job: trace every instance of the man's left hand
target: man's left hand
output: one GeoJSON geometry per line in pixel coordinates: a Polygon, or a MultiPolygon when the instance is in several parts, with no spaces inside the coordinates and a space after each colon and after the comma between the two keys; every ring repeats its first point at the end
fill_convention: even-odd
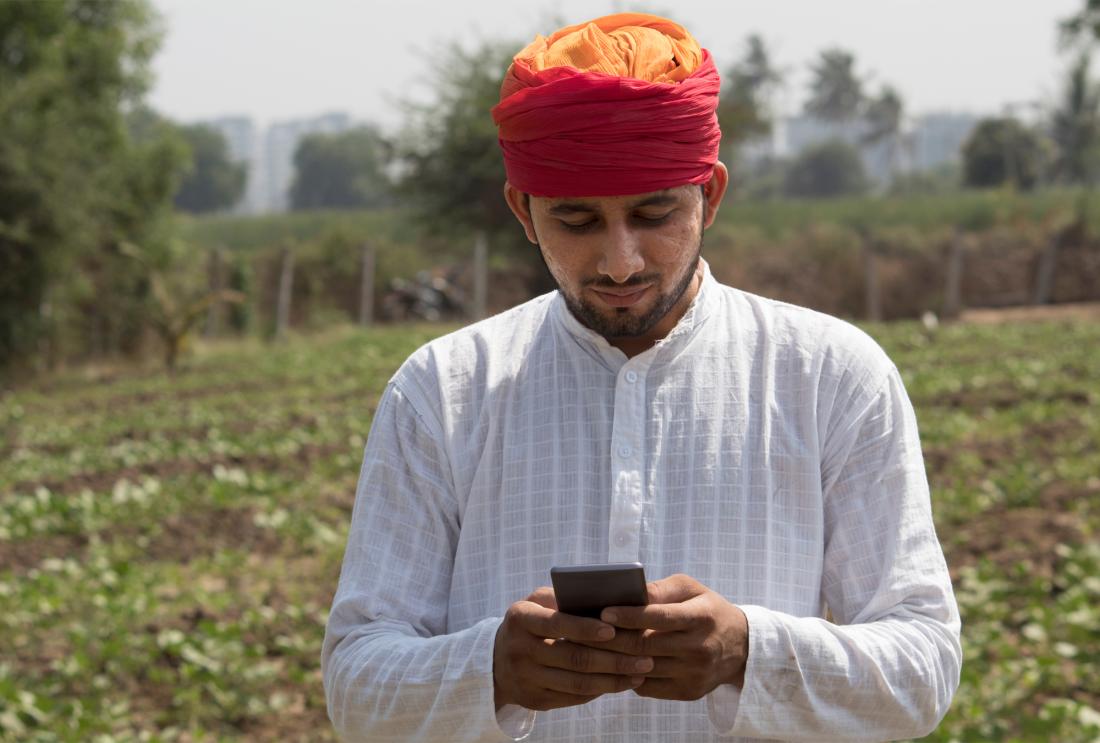
{"type": "Polygon", "coordinates": [[[608,607],[601,615],[602,621],[622,629],[612,641],[585,644],[629,654],[652,657],[655,665],[645,676],[645,682],[633,690],[640,696],[679,700],[694,700],[703,697],[720,684],[727,683],[742,687],[748,650],[748,623],[743,611],[720,595],[687,575],[678,574],[647,584],[649,605],[642,607],[608,607]]]}

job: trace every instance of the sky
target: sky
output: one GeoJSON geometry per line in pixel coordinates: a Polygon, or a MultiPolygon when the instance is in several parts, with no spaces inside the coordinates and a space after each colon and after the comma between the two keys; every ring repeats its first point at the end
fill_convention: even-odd
{"type": "Polygon", "coordinates": [[[562,23],[575,23],[610,12],[641,9],[666,14],[689,29],[712,54],[721,71],[739,58],[747,34],[760,33],[788,78],[778,103],[781,113],[796,113],[807,93],[809,63],[825,48],[842,47],[856,54],[857,70],[873,91],[888,83],[900,90],[910,114],[947,110],[985,114],[1002,113],[1007,104],[1022,112],[1056,98],[1070,60],[1057,49],[1056,23],[1081,7],[1083,0],[690,0],[629,3],[622,0],[467,0],[448,2],[410,0],[152,0],[163,19],[165,38],[154,63],[155,83],[149,99],[154,108],[177,120],[193,121],[227,115],[248,115],[261,124],[341,110],[391,129],[401,124],[400,100],[423,100],[430,95],[430,59],[453,40],[472,48],[484,39],[515,39],[518,48],[540,33],[547,35],[562,23]]]}

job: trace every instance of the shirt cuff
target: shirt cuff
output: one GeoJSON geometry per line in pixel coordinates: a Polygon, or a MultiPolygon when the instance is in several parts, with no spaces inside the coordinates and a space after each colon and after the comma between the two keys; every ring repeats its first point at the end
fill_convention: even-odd
{"type": "Polygon", "coordinates": [[[516,741],[525,740],[531,733],[533,729],[536,715],[535,711],[527,709],[518,705],[508,704],[502,706],[496,713],[497,722],[503,734],[516,741]]]}
{"type": "Polygon", "coordinates": [[[732,684],[720,684],[707,695],[706,702],[708,717],[713,728],[719,736],[731,736],[736,723],[740,704],[741,690],[732,684]]]}

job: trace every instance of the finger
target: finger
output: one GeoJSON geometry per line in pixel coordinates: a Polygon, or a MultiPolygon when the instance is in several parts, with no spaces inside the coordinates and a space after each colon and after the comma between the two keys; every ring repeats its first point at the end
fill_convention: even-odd
{"type": "Polygon", "coordinates": [[[539,637],[554,639],[563,639],[593,642],[613,639],[615,631],[612,626],[593,618],[575,616],[552,610],[533,602],[518,602],[521,609],[519,616],[521,624],[527,631],[539,637]]]}
{"type": "Polygon", "coordinates": [[[549,609],[556,610],[558,609],[555,595],[552,587],[546,586],[541,586],[529,595],[526,600],[532,602],[549,609]]]}
{"type": "Polygon", "coordinates": [[[676,574],[666,578],[648,583],[647,588],[648,600],[650,604],[668,604],[685,602],[707,591],[707,587],[686,574],[676,574]]]}
{"type": "Polygon", "coordinates": [[[653,658],[641,657],[603,650],[560,640],[546,640],[532,654],[533,661],[543,666],[583,673],[613,674],[627,676],[634,676],[647,673],[654,668],[653,658]]]}
{"type": "Polygon", "coordinates": [[[645,682],[644,676],[627,676],[608,674],[598,674],[580,673],[553,668],[542,668],[538,673],[537,677],[530,680],[542,688],[579,696],[589,696],[620,692],[636,688],[645,682]]]}
{"type": "Polygon", "coordinates": [[[640,696],[660,699],[684,701],[689,701],[697,699],[701,696],[683,685],[682,681],[674,679],[666,679],[648,678],[645,682],[634,689],[634,692],[640,696]]]}
{"type": "Polygon", "coordinates": [[[689,630],[698,619],[699,607],[688,603],[654,604],[642,607],[610,607],[602,612],[601,619],[609,624],[626,629],[652,629],[660,631],[672,631],[689,630]]]}
{"type": "Polygon", "coordinates": [[[682,679],[690,676],[699,670],[699,664],[689,662],[677,657],[655,657],[652,669],[645,673],[647,680],[660,679],[682,679]]]}

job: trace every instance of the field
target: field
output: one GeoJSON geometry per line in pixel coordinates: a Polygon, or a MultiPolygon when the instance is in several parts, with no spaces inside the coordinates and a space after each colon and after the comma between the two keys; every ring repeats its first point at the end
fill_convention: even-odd
{"type": "MultiPolygon", "coordinates": [[[[337,578],[362,448],[376,400],[391,372],[413,348],[443,330],[435,326],[364,331],[345,329],[276,346],[242,343],[202,348],[173,379],[156,370],[89,370],[51,377],[0,397],[0,694],[0,741],[331,741],[317,664],[325,617],[337,578]]],[[[1086,318],[1005,324],[957,324],[929,332],[912,322],[870,327],[903,372],[921,424],[937,522],[964,615],[964,680],[948,718],[930,740],[1100,740],[1100,322],[1086,318]]]]}

